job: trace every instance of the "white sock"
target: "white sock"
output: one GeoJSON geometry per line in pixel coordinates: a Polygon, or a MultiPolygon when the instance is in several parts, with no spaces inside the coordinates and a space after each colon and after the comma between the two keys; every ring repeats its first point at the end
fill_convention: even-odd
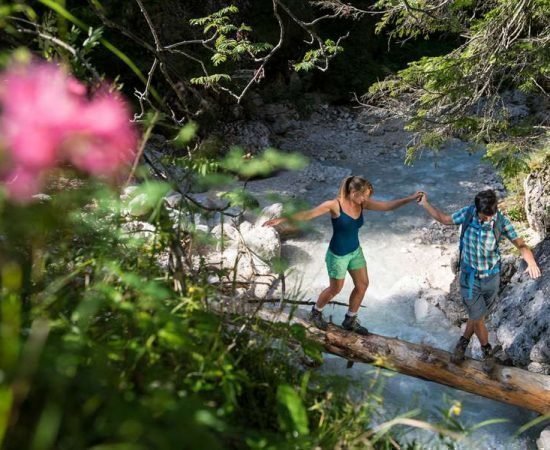
{"type": "Polygon", "coordinates": [[[347,316],[351,318],[355,317],[357,316],[357,312],[355,312],[355,313],[348,310],[346,313],[347,316]]]}
{"type": "Polygon", "coordinates": [[[313,306],[313,307],[316,311],[321,312],[323,311],[324,307],[323,305],[323,307],[319,307],[316,305],[313,306]]]}

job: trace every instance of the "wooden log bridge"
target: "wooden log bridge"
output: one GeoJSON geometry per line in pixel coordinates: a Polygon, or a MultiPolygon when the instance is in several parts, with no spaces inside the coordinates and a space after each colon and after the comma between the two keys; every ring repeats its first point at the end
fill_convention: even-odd
{"type": "Polygon", "coordinates": [[[290,318],[288,314],[263,309],[259,313],[260,318],[272,322],[287,322],[304,326],[310,339],[322,345],[327,352],[340,356],[350,361],[374,364],[381,367],[419,378],[435,382],[495,400],[529,409],[542,414],[550,413],[550,376],[531,372],[513,367],[497,365],[490,378],[482,369],[482,362],[468,358],[460,365],[450,362],[450,352],[422,345],[410,343],[397,339],[374,334],[364,336],[330,325],[326,332],[311,326],[308,322],[296,317],[290,318]]]}

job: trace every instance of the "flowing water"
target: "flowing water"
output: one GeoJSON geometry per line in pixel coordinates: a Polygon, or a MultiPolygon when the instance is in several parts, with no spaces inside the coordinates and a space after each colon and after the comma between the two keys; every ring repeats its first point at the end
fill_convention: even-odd
{"type": "MultiPolygon", "coordinates": [[[[448,322],[441,311],[417,300],[420,287],[428,285],[448,291],[453,276],[449,267],[450,253],[456,244],[423,244],[419,238],[423,227],[428,227],[432,221],[423,208],[414,203],[391,212],[364,211],[365,224],[360,231],[360,241],[367,260],[370,285],[359,315],[361,322],[375,333],[448,350],[452,348],[461,334],[460,329],[448,322]]],[[[474,432],[459,445],[463,448],[490,449],[536,449],[535,440],[540,429],[533,429],[515,438],[517,429],[537,416],[532,412],[423,380],[374,368],[365,364],[356,364],[348,370],[345,360],[327,354],[321,370],[326,373],[340,374],[354,380],[355,394],[359,400],[376,376],[383,379],[383,404],[375,421],[379,423],[417,408],[421,410],[420,418],[436,423],[442,419],[441,410],[448,410],[454,400],[461,402],[462,412],[457,418],[465,427],[470,428],[490,419],[505,419],[506,422],[487,425],[474,432]]],[[[481,155],[468,153],[461,144],[456,144],[436,155],[425,153],[411,166],[404,165],[402,157],[387,155],[366,159],[327,161],[321,163],[351,169],[352,173],[368,178],[375,187],[375,199],[385,200],[405,196],[419,190],[427,191],[430,203],[449,213],[471,203],[476,192],[491,185],[491,168],[481,160],[481,155]]],[[[315,230],[303,237],[286,241],[282,251],[291,261],[290,287],[300,288],[305,297],[313,300],[329,283],[323,259],[332,233],[330,218],[326,215],[312,221],[315,230]]],[[[337,179],[334,183],[321,182],[300,191],[300,195],[313,205],[336,196],[338,185],[337,179]]],[[[261,193],[271,190],[298,193],[300,186],[282,176],[278,181],[259,181],[251,184],[252,192],[261,193]]],[[[432,433],[420,430],[404,431],[406,439],[417,439],[430,448],[438,446],[432,433]]],[[[330,305],[325,308],[325,315],[340,324],[347,307],[330,305]]],[[[348,275],[343,291],[334,299],[346,303],[353,286],[348,275]]]]}

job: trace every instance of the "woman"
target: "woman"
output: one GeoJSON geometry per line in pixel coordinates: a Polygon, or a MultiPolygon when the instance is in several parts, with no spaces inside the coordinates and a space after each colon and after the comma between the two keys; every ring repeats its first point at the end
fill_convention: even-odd
{"type": "MultiPolygon", "coordinates": [[[[370,182],[360,176],[349,176],[342,181],[337,198],[326,201],[311,210],[298,213],[291,216],[290,220],[306,221],[330,212],[333,229],[333,233],[325,259],[330,280],[329,286],[321,292],[316,303],[312,308],[310,319],[314,325],[323,330],[327,330],[327,323],[323,317],[322,310],[342,289],[346,273],[350,273],[355,286],[350,295],[348,311],[342,324],[344,329],[353,331],[366,336],[369,332],[365,327],[361,326],[357,318],[357,313],[368,287],[369,281],[366,262],[358,238],[358,230],[364,223],[362,210],[386,211],[393,210],[413,201],[418,201],[423,195],[419,192],[407,197],[390,201],[375,201],[370,198],[374,191],[370,182]]],[[[264,226],[276,226],[288,220],[287,218],[277,218],[265,221],[264,226]]]]}

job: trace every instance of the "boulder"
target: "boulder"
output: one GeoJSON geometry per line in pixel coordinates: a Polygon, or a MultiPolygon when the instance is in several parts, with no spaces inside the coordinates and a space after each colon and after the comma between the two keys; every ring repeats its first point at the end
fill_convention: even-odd
{"type": "Polygon", "coordinates": [[[239,230],[246,246],[253,252],[264,260],[269,261],[280,256],[281,244],[279,236],[276,230],[271,227],[254,226],[248,222],[244,222],[240,225],[239,230]]]}
{"type": "Polygon", "coordinates": [[[550,296],[550,278],[547,274],[550,270],[550,236],[534,248],[535,257],[544,275],[535,280],[531,279],[525,271],[525,263],[521,262],[518,270],[500,296],[490,322],[489,326],[496,331],[497,338],[502,345],[505,352],[515,365],[522,366],[534,371],[541,371],[546,374],[550,374],[550,304],[548,300],[550,296]]]}
{"type": "Polygon", "coordinates": [[[255,222],[256,227],[262,226],[265,221],[272,219],[281,217],[283,212],[283,203],[276,203],[262,209],[262,210],[255,222]]]}
{"type": "Polygon", "coordinates": [[[216,225],[212,228],[211,233],[216,239],[221,240],[222,235],[223,233],[224,239],[231,241],[238,241],[239,237],[239,231],[233,225],[228,223],[224,223],[222,228],[221,224],[216,225]]]}
{"type": "Polygon", "coordinates": [[[537,449],[540,450],[546,450],[550,449],[550,427],[546,427],[542,432],[540,436],[536,441],[537,449]]]}
{"type": "Polygon", "coordinates": [[[538,233],[541,238],[548,236],[550,231],[550,165],[546,165],[545,167],[528,175],[524,182],[525,198],[525,211],[530,227],[538,233]]]}

